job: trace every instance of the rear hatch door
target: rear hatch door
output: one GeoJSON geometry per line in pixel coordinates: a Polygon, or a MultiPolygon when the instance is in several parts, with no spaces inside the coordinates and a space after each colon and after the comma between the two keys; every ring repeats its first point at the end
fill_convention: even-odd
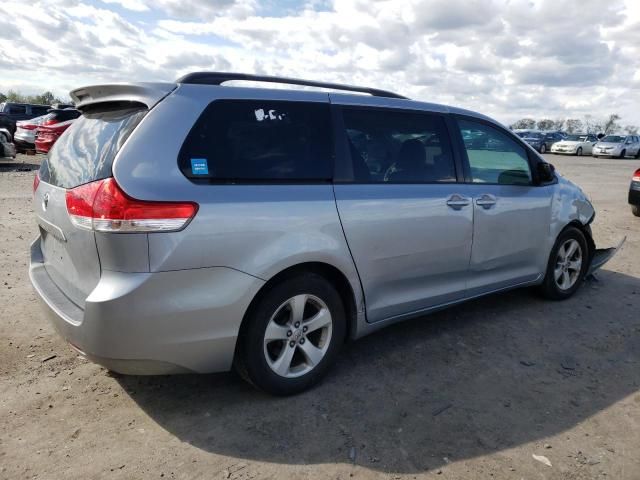
{"type": "Polygon", "coordinates": [[[102,108],[95,108],[79,117],[60,137],[42,164],[39,172],[40,182],[34,195],[34,209],[41,234],[41,247],[47,273],[65,295],[83,309],[85,300],[100,280],[101,267],[94,232],[74,226],[68,214],[66,203],[67,190],[112,176],[112,163],[122,144],[147,112],[146,105],[105,104],[102,108]]]}

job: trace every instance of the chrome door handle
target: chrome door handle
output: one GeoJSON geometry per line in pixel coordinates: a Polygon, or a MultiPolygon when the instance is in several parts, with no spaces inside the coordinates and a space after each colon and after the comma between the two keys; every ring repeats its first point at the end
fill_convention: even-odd
{"type": "Polygon", "coordinates": [[[447,205],[455,210],[459,210],[464,207],[469,205],[471,202],[471,200],[458,194],[454,194],[449,197],[450,198],[446,201],[447,205]]]}
{"type": "Polygon", "coordinates": [[[481,206],[486,209],[490,208],[497,203],[497,200],[495,196],[488,194],[484,194],[477,199],[476,200],[476,205],[481,206]]]}

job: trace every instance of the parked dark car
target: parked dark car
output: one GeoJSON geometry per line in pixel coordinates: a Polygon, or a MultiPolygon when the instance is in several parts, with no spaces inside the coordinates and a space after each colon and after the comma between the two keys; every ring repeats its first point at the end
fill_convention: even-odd
{"type": "Polygon", "coordinates": [[[47,105],[41,105],[10,102],[0,103],[0,128],[6,128],[11,134],[13,136],[16,129],[16,121],[27,120],[47,114],[51,107],[47,105]]]}
{"type": "Polygon", "coordinates": [[[561,132],[556,131],[554,132],[535,130],[516,130],[515,133],[523,139],[527,143],[533,147],[537,151],[543,154],[551,150],[551,145],[564,139],[565,135],[561,132]]]}
{"type": "Polygon", "coordinates": [[[635,216],[640,217],[640,168],[634,172],[630,186],[628,198],[628,202],[631,206],[632,212],[635,216]]]}

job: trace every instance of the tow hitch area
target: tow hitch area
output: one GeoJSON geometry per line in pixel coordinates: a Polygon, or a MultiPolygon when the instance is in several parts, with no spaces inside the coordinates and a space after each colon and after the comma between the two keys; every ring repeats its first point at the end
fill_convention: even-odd
{"type": "Polygon", "coordinates": [[[622,247],[626,240],[626,235],[616,247],[607,248],[603,249],[596,249],[591,262],[590,268],[587,274],[587,276],[593,273],[611,259],[621,247],[622,247]]]}

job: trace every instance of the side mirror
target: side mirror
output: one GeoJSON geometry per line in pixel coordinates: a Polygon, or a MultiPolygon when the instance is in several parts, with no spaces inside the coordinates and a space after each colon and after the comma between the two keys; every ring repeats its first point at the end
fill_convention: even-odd
{"type": "Polygon", "coordinates": [[[539,162],[537,165],[537,172],[540,183],[547,183],[553,181],[555,178],[554,171],[555,173],[555,168],[552,164],[545,162],[539,162]]]}

